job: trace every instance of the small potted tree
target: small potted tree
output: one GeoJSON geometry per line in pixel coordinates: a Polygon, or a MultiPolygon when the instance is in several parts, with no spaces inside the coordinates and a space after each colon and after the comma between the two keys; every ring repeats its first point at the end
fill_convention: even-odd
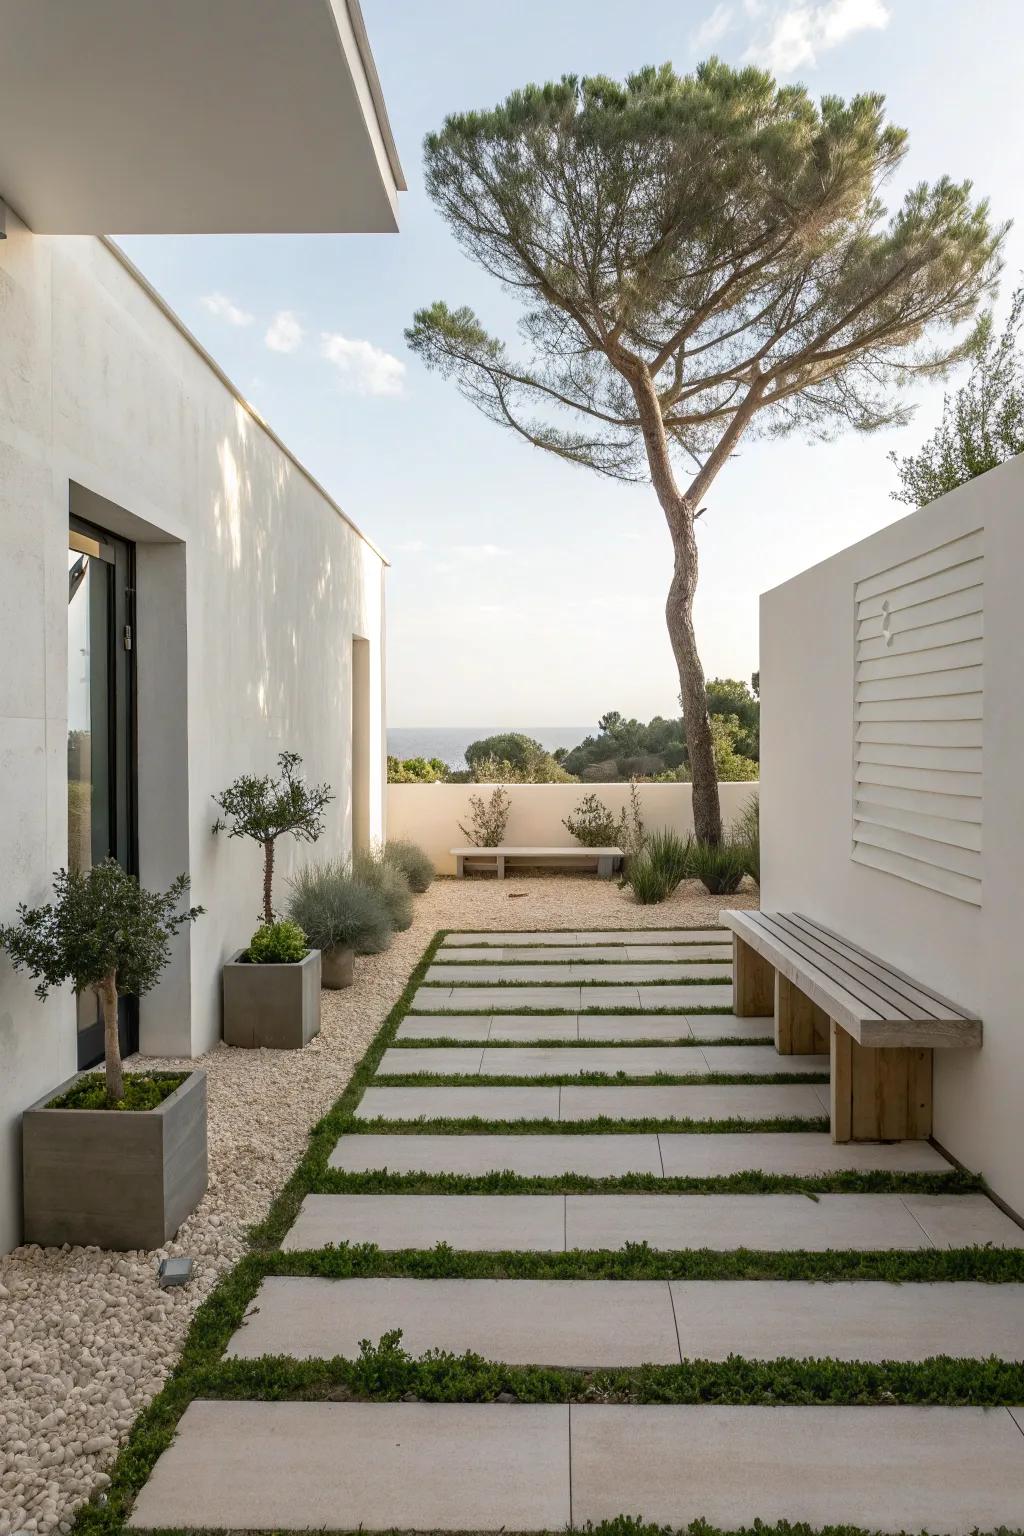
{"type": "Polygon", "coordinates": [[[237,952],[223,968],[223,1037],[228,1045],[285,1049],[303,1047],[320,1029],[321,956],[319,949],[309,947],[304,932],[291,922],[274,922],[273,883],[277,839],[287,833],[305,842],[315,842],[323,832],[323,809],[334,797],[328,784],[308,785],[300,772],[302,758],[294,752],[282,752],[278,758],[278,777],[242,775],[214,800],[220,812],[212,828],[215,834],[227,829],[231,837],[247,837],[263,849],[263,900],[261,924],[245,949],[237,952]]]}
{"type": "Polygon", "coordinates": [[[198,1203],[207,1187],[206,1079],[204,1071],[124,1074],[118,1035],[118,997],[144,994],[154,986],[168,961],[173,934],[203,913],[201,906],[178,910],[190,882],[180,875],[163,894],[147,891],[112,858],[81,872],[61,870],[54,877],[54,900],[38,908],[18,905],[18,922],[0,928],[0,941],[17,969],[26,969],[36,981],[39,998],[70,979],[77,994],[90,989],[99,997],[104,1021],[105,1071],[76,1074],[23,1115],[23,1172],[25,1241],[49,1247],[67,1243],[117,1249],[153,1249],[167,1241],[198,1203]]]}

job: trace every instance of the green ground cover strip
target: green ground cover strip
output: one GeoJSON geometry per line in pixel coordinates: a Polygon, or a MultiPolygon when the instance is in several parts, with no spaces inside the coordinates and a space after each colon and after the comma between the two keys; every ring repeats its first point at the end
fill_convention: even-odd
{"type": "Polygon", "coordinates": [[[792,1117],[776,1119],[748,1120],[735,1117],[709,1121],[683,1117],[618,1118],[603,1116],[584,1121],[562,1121],[542,1118],[531,1120],[490,1120],[480,1116],[454,1117],[421,1117],[405,1120],[392,1116],[354,1120],[344,1127],[344,1134],[463,1134],[467,1135],[490,1134],[515,1135],[673,1133],[715,1134],[722,1133],[826,1132],[830,1129],[828,1117],[792,1117]]]}
{"type": "Polygon", "coordinates": [[[441,1035],[434,1037],[403,1037],[395,1040],[392,1049],[420,1049],[455,1048],[496,1050],[505,1049],[555,1049],[560,1050],[589,1049],[637,1049],[670,1047],[701,1048],[711,1046],[728,1046],[770,1045],[774,1043],[773,1036],[736,1038],[727,1036],[712,1038],[694,1038],[689,1035],[666,1039],[657,1038],[623,1039],[549,1039],[519,1040],[506,1039],[492,1040],[484,1038],[476,1040],[441,1035]]]}
{"type": "Polygon", "coordinates": [[[364,1340],[358,1357],[302,1360],[281,1356],[219,1362],[200,1372],[197,1395],[208,1398],[278,1401],[310,1400],[399,1401],[411,1395],[423,1402],[487,1403],[510,1391],[521,1403],[816,1405],[940,1404],[947,1406],[1008,1406],[1024,1401],[1024,1364],[989,1359],[970,1360],[939,1356],[920,1362],[849,1363],[826,1359],[784,1359],[762,1362],[733,1357],[723,1362],[694,1360],[681,1364],[583,1370],[548,1366],[510,1366],[467,1352],[461,1355],[433,1350],[415,1359],[401,1347],[401,1330],[393,1330],[375,1344],[364,1340]]]}
{"type": "Polygon", "coordinates": [[[474,1176],[451,1173],[391,1172],[386,1169],[351,1171],[329,1168],[317,1184],[318,1193],[336,1193],[489,1195],[646,1193],[651,1194],[803,1194],[814,1200],[821,1193],[881,1193],[954,1195],[984,1191],[982,1178],[953,1169],[948,1173],[903,1173],[883,1171],[843,1171],[812,1177],[769,1174],[754,1170],[719,1176],[664,1176],[641,1172],[599,1178],[572,1173],[548,1176],[524,1176],[505,1169],[474,1176]]]}
{"type": "Polygon", "coordinates": [[[531,1087],[554,1086],[654,1086],[767,1085],[828,1084],[828,1072],[800,1073],[735,1073],[709,1072],[701,1074],[677,1074],[661,1072],[644,1075],[594,1071],[576,1074],[556,1073],[546,1075],[488,1074],[416,1073],[379,1075],[374,1082],[374,1087],[490,1087],[513,1086],[531,1087]]]}
{"type": "Polygon", "coordinates": [[[629,988],[669,986],[732,986],[732,978],[724,976],[692,977],[653,978],[638,982],[611,983],[603,979],[533,981],[498,978],[490,982],[485,980],[465,981],[441,980],[426,978],[422,983],[422,987],[446,989],[493,987],[535,989],[540,986],[573,988],[602,987],[615,983],[629,988]]]}

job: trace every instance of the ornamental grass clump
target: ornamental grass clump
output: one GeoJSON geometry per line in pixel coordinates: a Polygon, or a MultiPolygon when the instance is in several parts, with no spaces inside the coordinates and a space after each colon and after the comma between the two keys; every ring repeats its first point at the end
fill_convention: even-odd
{"type": "Polygon", "coordinates": [[[411,926],[413,919],[413,900],[409,882],[405,874],[394,864],[387,861],[379,851],[356,854],[352,862],[352,874],[355,881],[376,893],[386,909],[393,928],[398,931],[404,931],[411,926]]]}
{"type": "Polygon", "coordinates": [[[353,950],[360,955],[375,954],[387,949],[391,942],[395,926],[379,890],[354,878],[347,863],[339,859],[307,866],[290,882],[289,915],[304,931],[312,945],[326,953],[335,948],[353,950]]]}
{"type": "Polygon", "coordinates": [[[675,887],[671,875],[665,867],[654,864],[648,853],[644,851],[629,861],[626,867],[623,883],[631,889],[638,904],[646,905],[657,904],[665,900],[675,887]]]}
{"type": "Polygon", "coordinates": [[[733,823],[731,828],[730,843],[742,860],[745,872],[760,885],[759,797],[755,793],[749,799],[740,814],[733,823]]]}
{"type": "Polygon", "coordinates": [[[222,794],[212,796],[220,812],[212,827],[214,835],[227,828],[230,837],[246,837],[262,846],[264,859],[262,920],[268,925],[274,922],[272,891],[276,844],[279,837],[289,833],[301,841],[315,842],[323,833],[323,809],[334,797],[329,784],[309,785],[298,771],[302,762],[301,756],[293,751],[278,754],[279,777],[275,780],[269,775],[240,775],[222,794]]]}
{"type": "Polygon", "coordinates": [[[418,845],[408,840],[395,839],[387,842],[384,848],[384,860],[398,867],[405,875],[414,894],[422,894],[428,889],[433,880],[435,872],[433,864],[426,852],[418,845]]]}
{"type": "Polygon", "coordinates": [[[643,853],[654,869],[662,874],[669,895],[690,875],[693,840],[689,835],[684,841],[672,828],[654,832],[648,835],[643,853]]]}
{"type": "Polygon", "coordinates": [[[745,871],[743,851],[732,843],[713,844],[694,842],[691,854],[691,873],[701,881],[710,894],[723,895],[735,893],[741,884],[745,871]]]}
{"type": "Polygon", "coordinates": [[[17,922],[0,928],[0,946],[7,950],[15,969],[26,969],[36,981],[36,996],[45,1000],[50,989],[70,980],[77,995],[91,989],[100,1001],[104,1023],[106,1107],[115,1109],[126,1097],[118,1029],[118,996],[142,996],[156,984],[170,957],[171,940],[180,928],[196,920],[206,910],[200,906],[178,910],[190,883],[186,874],[177,877],[163,894],[147,890],[115,860],[109,858],[84,871],[59,869],[53,881],[54,901],[33,909],[20,902],[17,922]]]}

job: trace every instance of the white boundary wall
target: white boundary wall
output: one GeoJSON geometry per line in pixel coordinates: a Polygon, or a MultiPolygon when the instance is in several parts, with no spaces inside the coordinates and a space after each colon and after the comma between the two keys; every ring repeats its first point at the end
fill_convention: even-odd
{"type": "Polygon", "coordinates": [[[762,685],[761,772],[762,905],[766,910],[801,909],[981,1015],[985,1032],[981,1051],[936,1050],[934,1137],[972,1170],[981,1171],[1001,1197],[1024,1214],[1024,944],[1021,939],[1021,881],[1024,880],[1024,456],[989,473],[762,596],[760,661],[762,685]],[[864,592],[894,592],[881,640],[872,642],[864,618],[864,592]],[[859,819],[869,781],[871,823],[859,819]],[[907,626],[923,620],[916,639],[907,640],[907,626]],[[865,712],[887,730],[863,728],[865,712]],[[855,742],[855,705],[862,725],[855,742]]]}
{"type": "MultiPolygon", "coordinates": [[[[388,837],[411,839],[425,849],[440,874],[455,874],[455,862],[448,850],[467,841],[459,829],[459,823],[470,826],[469,796],[476,794],[487,800],[494,786],[438,783],[434,784],[389,784],[387,788],[388,837]]],[[[630,785],[618,783],[608,784],[571,783],[567,784],[513,784],[506,786],[512,803],[505,842],[520,846],[578,847],[563,823],[586,795],[593,793],[616,815],[630,803],[630,785]]],[[[690,784],[638,784],[642,816],[648,830],[671,828],[683,836],[693,831],[690,784]]],[[[759,788],[757,782],[723,783],[720,788],[723,817],[726,823],[736,818],[759,788]]]]}
{"type": "MultiPolygon", "coordinates": [[[[140,1039],[143,1052],[185,1056],[206,1050],[219,1039],[221,963],[251,935],[260,902],[260,850],[242,840],[211,836],[212,796],[242,772],[269,772],[283,747],[301,752],[309,777],[329,780],[336,792],[316,854],[347,854],[351,844],[352,638],[363,636],[370,646],[369,831],[379,839],[384,825],[383,559],[239,398],[205,354],[116,253],[99,239],[31,236],[8,214],[8,239],[0,244],[0,544],[5,596],[0,608],[0,872],[0,922],[14,918],[17,901],[40,902],[49,895],[52,870],[67,864],[68,524],[70,511],[137,543],[137,607],[139,854],[142,883],[157,887],[185,870],[207,915],[178,940],[164,980],[140,1002],[140,1039]]],[[[75,1006],[68,987],[41,1003],[0,954],[0,1252],[19,1240],[20,1112],[76,1068],[75,1006]]],[[[283,838],[274,896],[283,903],[287,875],[310,851],[283,838]]]]}

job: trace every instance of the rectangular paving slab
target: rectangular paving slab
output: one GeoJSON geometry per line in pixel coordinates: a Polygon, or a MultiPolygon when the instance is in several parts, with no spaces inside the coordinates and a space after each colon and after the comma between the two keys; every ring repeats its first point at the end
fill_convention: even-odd
{"type": "Polygon", "coordinates": [[[128,1524],[136,1529],[303,1530],[535,1531],[564,1529],[569,1521],[569,1413],[565,1405],[196,1401],[186,1408],[171,1446],[162,1454],[137,1500],[128,1524]]]}
{"type": "Polygon", "coordinates": [[[562,1251],[564,1247],[564,1197],[559,1195],[487,1196],[378,1195],[305,1195],[295,1222],[281,1245],[286,1250],[314,1249],[338,1243],[374,1243],[383,1249],[428,1249],[443,1241],[460,1250],[562,1251]]]}
{"type": "MultiPolygon", "coordinates": [[[[686,985],[638,986],[637,993],[639,1007],[644,1010],[670,1008],[680,1011],[697,1010],[707,1007],[723,1007],[731,1009],[733,1002],[732,982],[718,985],[686,985]]],[[[587,990],[583,989],[584,1000],[588,998],[587,990]]]]}
{"type": "Polygon", "coordinates": [[[542,1281],[278,1278],[265,1279],[246,1318],[228,1345],[228,1357],[252,1359],[271,1354],[303,1359],[358,1355],[361,1339],[377,1342],[389,1329],[402,1329],[402,1347],[415,1356],[434,1349],[460,1354],[468,1350],[504,1364],[576,1367],[680,1363],[671,1294],[666,1282],[542,1281]]]}
{"type": "Polygon", "coordinates": [[[731,962],[703,962],[688,964],[634,964],[626,963],[591,965],[577,963],[517,964],[431,964],[426,973],[425,982],[500,984],[506,982],[549,984],[586,981],[612,985],[669,981],[712,980],[732,977],[731,962]]]}
{"type": "Polygon", "coordinates": [[[1024,1229],[983,1195],[962,1197],[908,1195],[904,1197],[904,1203],[937,1248],[957,1248],[973,1244],[992,1244],[998,1247],[1024,1247],[1024,1229]],[[961,1206],[960,1198],[970,1203],[961,1206]]]}
{"type": "Polygon", "coordinates": [[[468,1044],[460,1047],[420,1048],[416,1047],[392,1048],[384,1051],[375,1075],[380,1078],[391,1076],[414,1074],[479,1075],[484,1049],[468,1044]]]}
{"type": "MultiPolygon", "coordinates": [[[[742,1247],[774,1251],[847,1249],[858,1250],[912,1250],[934,1247],[924,1228],[898,1194],[822,1194],[813,1201],[802,1195],[651,1195],[566,1196],[566,1244],[569,1249],[618,1249],[628,1242],[646,1242],[658,1249],[707,1248],[726,1251],[742,1247]]],[[[981,1194],[954,1197],[964,1207],[958,1222],[946,1215],[951,1247],[988,1241],[999,1247],[1017,1246],[1022,1232],[981,1194]],[[962,1234],[960,1243],[953,1241],[954,1231],[962,1234]]],[[[954,1198],[917,1196],[918,1203],[938,1199],[950,1204],[954,1198]]]]}
{"type": "Polygon", "coordinates": [[[707,1046],[699,1048],[707,1064],[707,1070],[715,1073],[758,1074],[829,1074],[830,1060],[829,1055],[779,1055],[773,1045],[707,1046]]]}
{"type": "Polygon", "coordinates": [[[637,1172],[660,1175],[662,1167],[656,1134],[617,1135],[385,1135],[342,1135],[330,1156],[330,1166],[349,1171],[369,1171],[385,1168],[397,1173],[418,1172],[478,1175],[506,1171],[529,1177],[548,1177],[574,1173],[592,1177],[610,1177],[637,1172]]]}
{"type": "Polygon", "coordinates": [[[922,1140],[909,1140],[898,1143],[833,1143],[828,1132],[751,1132],[743,1133],[660,1133],[658,1139],[666,1177],[706,1177],[721,1176],[750,1170],[805,1177],[836,1171],[951,1172],[951,1165],[931,1144],[922,1140]]]}
{"type": "Polygon", "coordinates": [[[424,1086],[414,1087],[368,1088],[355,1111],[355,1118],[369,1120],[381,1117],[391,1120],[482,1117],[490,1120],[559,1119],[559,1086],[467,1087],[424,1086]]]}
{"type": "Polygon", "coordinates": [[[523,1040],[576,1040],[579,1036],[578,1016],[510,1015],[495,1014],[492,1018],[492,1024],[489,1041],[506,1040],[510,1041],[523,1040]]]}
{"type": "MultiPolygon", "coordinates": [[[[576,986],[557,987],[553,986],[470,986],[453,988],[442,986],[421,986],[414,995],[410,1008],[413,1013],[436,1013],[437,1009],[472,1010],[490,1013],[497,1009],[514,1012],[527,1008],[541,1008],[574,1015],[580,1011],[580,988],[576,986]]],[[[636,987],[623,987],[621,1001],[624,1009],[634,1011],[640,1006],[636,987]]]]}
{"type": "Polygon", "coordinates": [[[678,1528],[700,1518],[727,1531],[780,1521],[805,1522],[811,1527],[850,1525],[884,1533],[927,1530],[934,1536],[966,1536],[970,1531],[1019,1526],[1024,1505],[1024,1440],[1006,1409],[900,1406],[832,1407],[768,1407],[572,1405],[571,1415],[573,1524],[611,1520],[625,1509],[649,1522],[678,1528]]]}
{"type": "Polygon", "coordinates": [[[995,1356],[1006,1361],[1024,1359],[1024,1285],[963,1282],[890,1284],[878,1281],[826,1283],[757,1281],[703,1282],[671,1282],[682,1358],[724,1360],[735,1354],[755,1361],[789,1357],[876,1361],[917,1361],[942,1354],[979,1359],[995,1356]]]}
{"type": "Polygon", "coordinates": [[[560,1089],[560,1117],[563,1121],[588,1120],[606,1116],[622,1119],[653,1118],[707,1120],[722,1119],[761,1120],[797,1118],[818,1119],[828,1114],[826,1086],[824,1103],[813,1085],[800,1084],[730,1085],[683,1085],[671,1086],[565,1086],[560,1089]]]}
{"type": "MultiPolygon", "coordinates": [[[[650,1075],[658,1072],[698,1075],[710,1071],[703,1052],[698,1046],[617,1048],[607,1047],[507,1047],[483,1050],[467,1046],[463,1048],[412,1048],[390,1049],[383,1054],[378,1071],[379,1076],[418,1072],[494,1076],[542,1076],[555,1075],[578,1076],[585,1073],[600,1072],[610,1074],[650,1075]]],[[[750,1071],[762,1070],[752,1065],[750,1071]]]]}
{"type": "Polygon", "coordinates": [[[490,1034],[491,1018],[487,1013],[479,1016],[458,1018],[441,1015],[418,1015],[405,1017],[399,1026],[396,1039],[416,1039],[443,1038],[484,1042],[490,1034]]]}
{"type": "Polygon", "coordinates": [[[633,1039],[668,1041],[680,1039],[748,1039],[766,1042],[772,1039],[772,1021],[754,1018],[737,1018],[731,1014],[679,1014],[662,1015],[650,1014],[604,1016],[581,1014],[578,1021],[579,1038],[596,1041],[627,1041],[633,1039]]]}
{"type": "Polygon", "coordinates": [[[732,943],[732,930],[721,928],[700,928],[668,930],[637,928],[621,930],[550,930],[534,932],[522,930],[450,933],[442,943],[442,949],[481,945],[499,947],[626,945],[640,943],[647,945],[664,944],[674,945],[685,944],[732,943]]]}

